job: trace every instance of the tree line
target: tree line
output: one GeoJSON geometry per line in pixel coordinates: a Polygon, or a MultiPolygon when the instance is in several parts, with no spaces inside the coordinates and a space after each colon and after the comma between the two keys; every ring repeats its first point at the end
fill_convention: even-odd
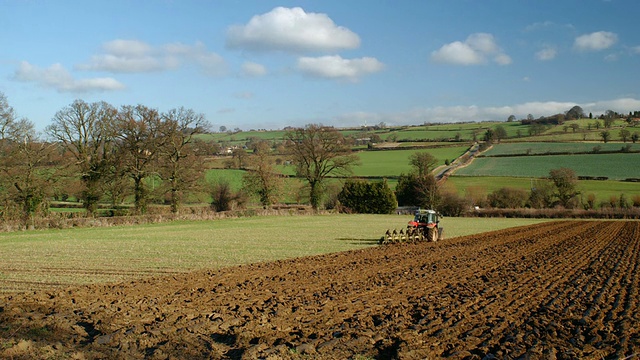
{"type": "MultiPolygon", "coordinates": [[[[235,194],[229,185],[220,180],[212,185],[205,181],[205,160],[203,154],[211,154],[197,137],[210,131],[210,124],[203,115],[182,107],[163,112],[143,105],[115,107],[105,102],[88,103],[82,100],[77,100],[57,112],[41,135],[30,120],[18,117],[4,95],[0,92],[0,210],[3,219],[21,218],[26,225],[36,214],[47,215],[49,199],[67,200],[70,196],[80,201],[89,216],[95,215],[100,205],[107,202],[112,209],[122,208],[127,199],[132,199],[132,207],[122,211],[128,214],[145,214],[152,195],[162,194],[175,214],[188,196],[209,195],[213,210],[227,210],[232,201],[242,202],[247,194],[254,195],[263,206],[270,206],[280,200],[284,183],[283,177],[275,168],[271,145],[264,141],[253,144],[251,157],[243,148],[234,153],[234,158],[242,152],[242,166],[246,171],[243,177],[243,190],[235,194]]],[[[313,124],[300,128],[292,128],[287,131],[280,147],[295,167],[297,176],[306,182],[310,205],[315,209],[320,208],[328,175],[348,175],[359,160],[351,151],[351,142],[334,128],[313,124]]]]}

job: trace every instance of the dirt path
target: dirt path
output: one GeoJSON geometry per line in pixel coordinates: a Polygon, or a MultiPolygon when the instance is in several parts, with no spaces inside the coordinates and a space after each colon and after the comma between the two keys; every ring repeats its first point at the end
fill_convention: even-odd
{"type": "Polygon", "coordinates": [[[203,272],[116,285],[83,287],[61,291],[14,295],[0,300],[0,357],[24,358],[52,354],[91,358],[229,358],[233,359],[282,358],[336,358],[413,359],[449,357],[474,359],[553,358],[564,359],[587,358],[605,359],[640,358],[640,301],[639,286],[640,222],[563,221],[446,240],[441,242],[382,246],[363,250],[203,272]]]}

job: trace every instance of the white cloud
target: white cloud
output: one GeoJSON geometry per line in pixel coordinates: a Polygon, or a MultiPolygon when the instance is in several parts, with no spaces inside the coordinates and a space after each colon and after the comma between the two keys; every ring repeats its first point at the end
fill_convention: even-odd
{"type": "Polygon", "coordinates": [[[310,51],[319,52],[325,52],[357,48],[360,44],[359,36],[347,28],[337,25],[324,13],[307,13],[300,7],[290,8],[278,7],[267,13],[255,16],[245,25],[235,25],[228,28],[226,45],[230,48],[244,49],[256,51],[284,51],[297,53],[310,51]]]}
{"type": "Polygon", "coordinates": [[[88,63],[80,64],[75,67],[79,70],[96,71],[104,71],[114,73],[137,73],[163,71],[174,69],[184,65],[195,65],[204,73],[208,75],[219,75],[226,72],[226,64],[221,56],[213,52],[209,52],[203,43],[197,42],[193,45],[178,43],[166,44],[156,47],[137,40],[126,40],[118,39],[103,44],[103,54],[93,56],[88,63]]]}
{"type": "Polygon", "coordinates": [[[546,46],[538,52],[537,51],[535,55],[538,60],[544,61],[553,60],[557,55],[557,50],[555,47],[551,46],[546,46]]]}
{"type": "Polygon", "coordinates": [[[634,46],[636,47],[632,47],[631,50],[632,52],[636,54],[640,54],[640,46],[634,46]]]}
{"type": "Polygon", "coordinates": [[[431,53],[431,60],[440,63],[466,66],[484,64],[488,62],[488,58],[492,58],[493,61],[500,65],[508,65],[512,63],[512,60],[497,44],[492,34],[484,33],[476,33],[471,35],[463,42],[457,41],[444,45],[439,49],[431,53]]]}
{"type": "Polygon", "coordinates": [[[579,51],[597,51],[604,50],[611,47],[617,42],[618,38],[616,34],[611,32],[600,31],[589,34],[582,35],[576,38],[574,42],[574,48],[579,51]]]}
{"type": "Polygon", "coordinates": [[[242,74],[246,76],[254,77],[258,77],[263,76],[267,74],[267,70],[266,67],[260,64],[252,62],[245,62],[242,66],[242,74]]]}
{"type": "Polygon", "coordinates": [[[390,125],[400,125],[421,124],[426,122],[435,123],[446,123],[476,121],[505,121],[510,115],[514,115],[519,119],[525,118],[530,113],[536,118],[565,112],[577,105],[581,106],[586,113],[590,112],[596,115],[604,114],[609,109],[624,113],[635,111],[640,108],[640,100],[631,98],[623,98],[613,100],[579,104],[574,102],[559,102],[555,101],[541,102],[530,102],[508,106],[492,107],[481,107],[474,105],[467,105],[443,107],[418,108],[402,112],[394,113],[355,112],[342,114],[333,118],[328,125],[345,127],[384,122],[390,125]]]}
{"type": "Polygon", "coordinates": [[[352,81],[356,81],[361,77],[368,74],[379,72],[384,68],[384,64],[374,58],[369,57],[365,57],[357,59],[345,59],[337,55],[335,56],[309,57],[302,57],[298,59],[297,67],[304,74],[316,77],[336,79],[346,79],[352,81]]]}
{"type": "Polygon", "coordinates": [[[121,90],[125,88],[123,84],[112,78],[102,78],[74,79],[72,75],[60,64],[54,64],[47,68],[42,68],[23,61],[13,75],[14,80],[28,82],[33,82],[43,87],[53,88],[60,92],[86,93],[90,92],[111,91],[121,90]]]}

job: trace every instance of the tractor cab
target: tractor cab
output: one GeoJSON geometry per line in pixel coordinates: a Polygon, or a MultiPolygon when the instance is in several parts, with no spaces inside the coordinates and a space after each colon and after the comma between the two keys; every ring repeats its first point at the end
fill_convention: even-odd
{"type": "Polygon", "coordinates": [[[434,210],[417,210],[413,220],[408,223],[409,227],[421,227],[419,228],[428,227],[437,227],[439,222],[438,215],[434,210]]]}

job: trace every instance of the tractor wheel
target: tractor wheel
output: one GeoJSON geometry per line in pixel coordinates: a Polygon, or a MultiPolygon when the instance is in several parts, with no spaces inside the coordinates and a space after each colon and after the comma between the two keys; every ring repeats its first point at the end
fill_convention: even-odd
{"type": "Polygon", "coordinates": [[[431,242],[436,242],[438,239],[438,229],[435,227],[428,229],[427,240],[431,242]]]}

